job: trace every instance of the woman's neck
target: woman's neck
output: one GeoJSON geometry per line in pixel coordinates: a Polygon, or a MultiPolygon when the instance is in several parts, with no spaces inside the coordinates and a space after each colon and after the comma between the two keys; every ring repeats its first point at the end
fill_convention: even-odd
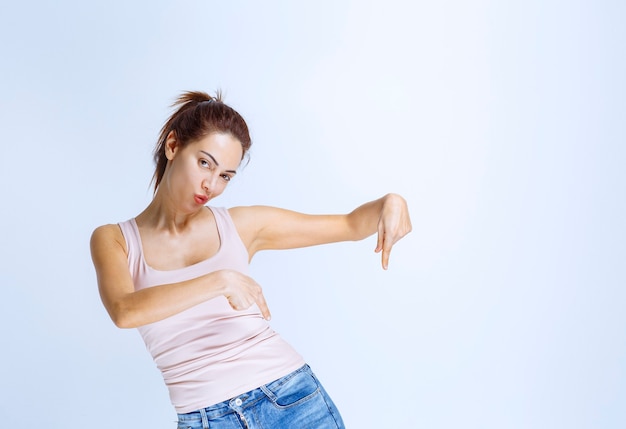
{"type": "Polygon", "coordinates": [[[165,230],[175,233],[183,231],[195,220],[200,216],[206,215],[206,211],[204,207],[198,207],[196,210],[188,212],[181,211],[174,203],[171,198],[167,197],[164,192],[158,190],[151,202],[136,218],[136,222],[140,226],[152,229],[165,230]]]}

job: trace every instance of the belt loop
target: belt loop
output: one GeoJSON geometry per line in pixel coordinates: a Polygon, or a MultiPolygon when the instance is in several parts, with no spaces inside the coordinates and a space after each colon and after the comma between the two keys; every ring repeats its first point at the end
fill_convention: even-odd
{"type": "Polygon", "coordinates": [[[209,426],[209,424],[207,414],[204,408],[202,408],[199,410],[202,418],[202,424],[203,429],[210,429],[209,426]]]}
{"type": "Polygon", "coordinates": [[[273,402],[276,401],[277,397],[267,386],[268,385],[263,385],[259,387],[265,395],[273,402]]]}

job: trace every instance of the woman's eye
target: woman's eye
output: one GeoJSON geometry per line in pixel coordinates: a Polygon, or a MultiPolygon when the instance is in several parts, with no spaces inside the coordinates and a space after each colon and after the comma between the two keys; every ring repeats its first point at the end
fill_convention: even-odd
{"type": "Polygon", "coordinates": [[[228,182],[232,179],[231,176],[227,175],[222,175],[223,180],[227,181],[228,182]]]}
{"type": "Polygon", "coordinates": [[[205,168],[210,168],[210,163],[207,161],[203,159],[202,158],[199,162],[200,165],[205,168]]]}

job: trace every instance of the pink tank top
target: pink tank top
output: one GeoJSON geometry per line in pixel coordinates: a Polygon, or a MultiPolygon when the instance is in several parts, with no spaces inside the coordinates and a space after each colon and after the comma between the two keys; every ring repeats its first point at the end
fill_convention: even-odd
{"type": "MultiPolygon", "coordinates": [[[[256,305],[245,311],[234,311],[224,296],[220,296],[160,321],[139,327],[138,330],[163,377],[169,391],[171,401],[178,413],[188,413],[229,399],[277,379],[301,367],[304,363],[302,357],[268,325],[256,305]]],[[[248,253],[226,208],[211,208],[215,218],[220,239],[220,249],[211,258],[181,269],[162,271],[151,268],[144,260],[140,235],[134,218],[119,224],[127,244],[129,268],[136,290],[158,285],[179,282],[221,269],[232,269],[248,274],[248,253]]]]}

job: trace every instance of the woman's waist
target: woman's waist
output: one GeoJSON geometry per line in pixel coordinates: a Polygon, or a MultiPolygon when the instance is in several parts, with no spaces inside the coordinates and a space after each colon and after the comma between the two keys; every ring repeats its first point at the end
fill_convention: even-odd
{"type": "Polygon", "coordinates": [[[188,412],[217,403],[270,382],[304,365],[304,359],[290,345],[279,336],[275,335],[236,353],[197,359],[191,363],[187,362],[174,367],[161,370],[165,382],[169,390],[171,401],[178,412],[188,412]]]}

